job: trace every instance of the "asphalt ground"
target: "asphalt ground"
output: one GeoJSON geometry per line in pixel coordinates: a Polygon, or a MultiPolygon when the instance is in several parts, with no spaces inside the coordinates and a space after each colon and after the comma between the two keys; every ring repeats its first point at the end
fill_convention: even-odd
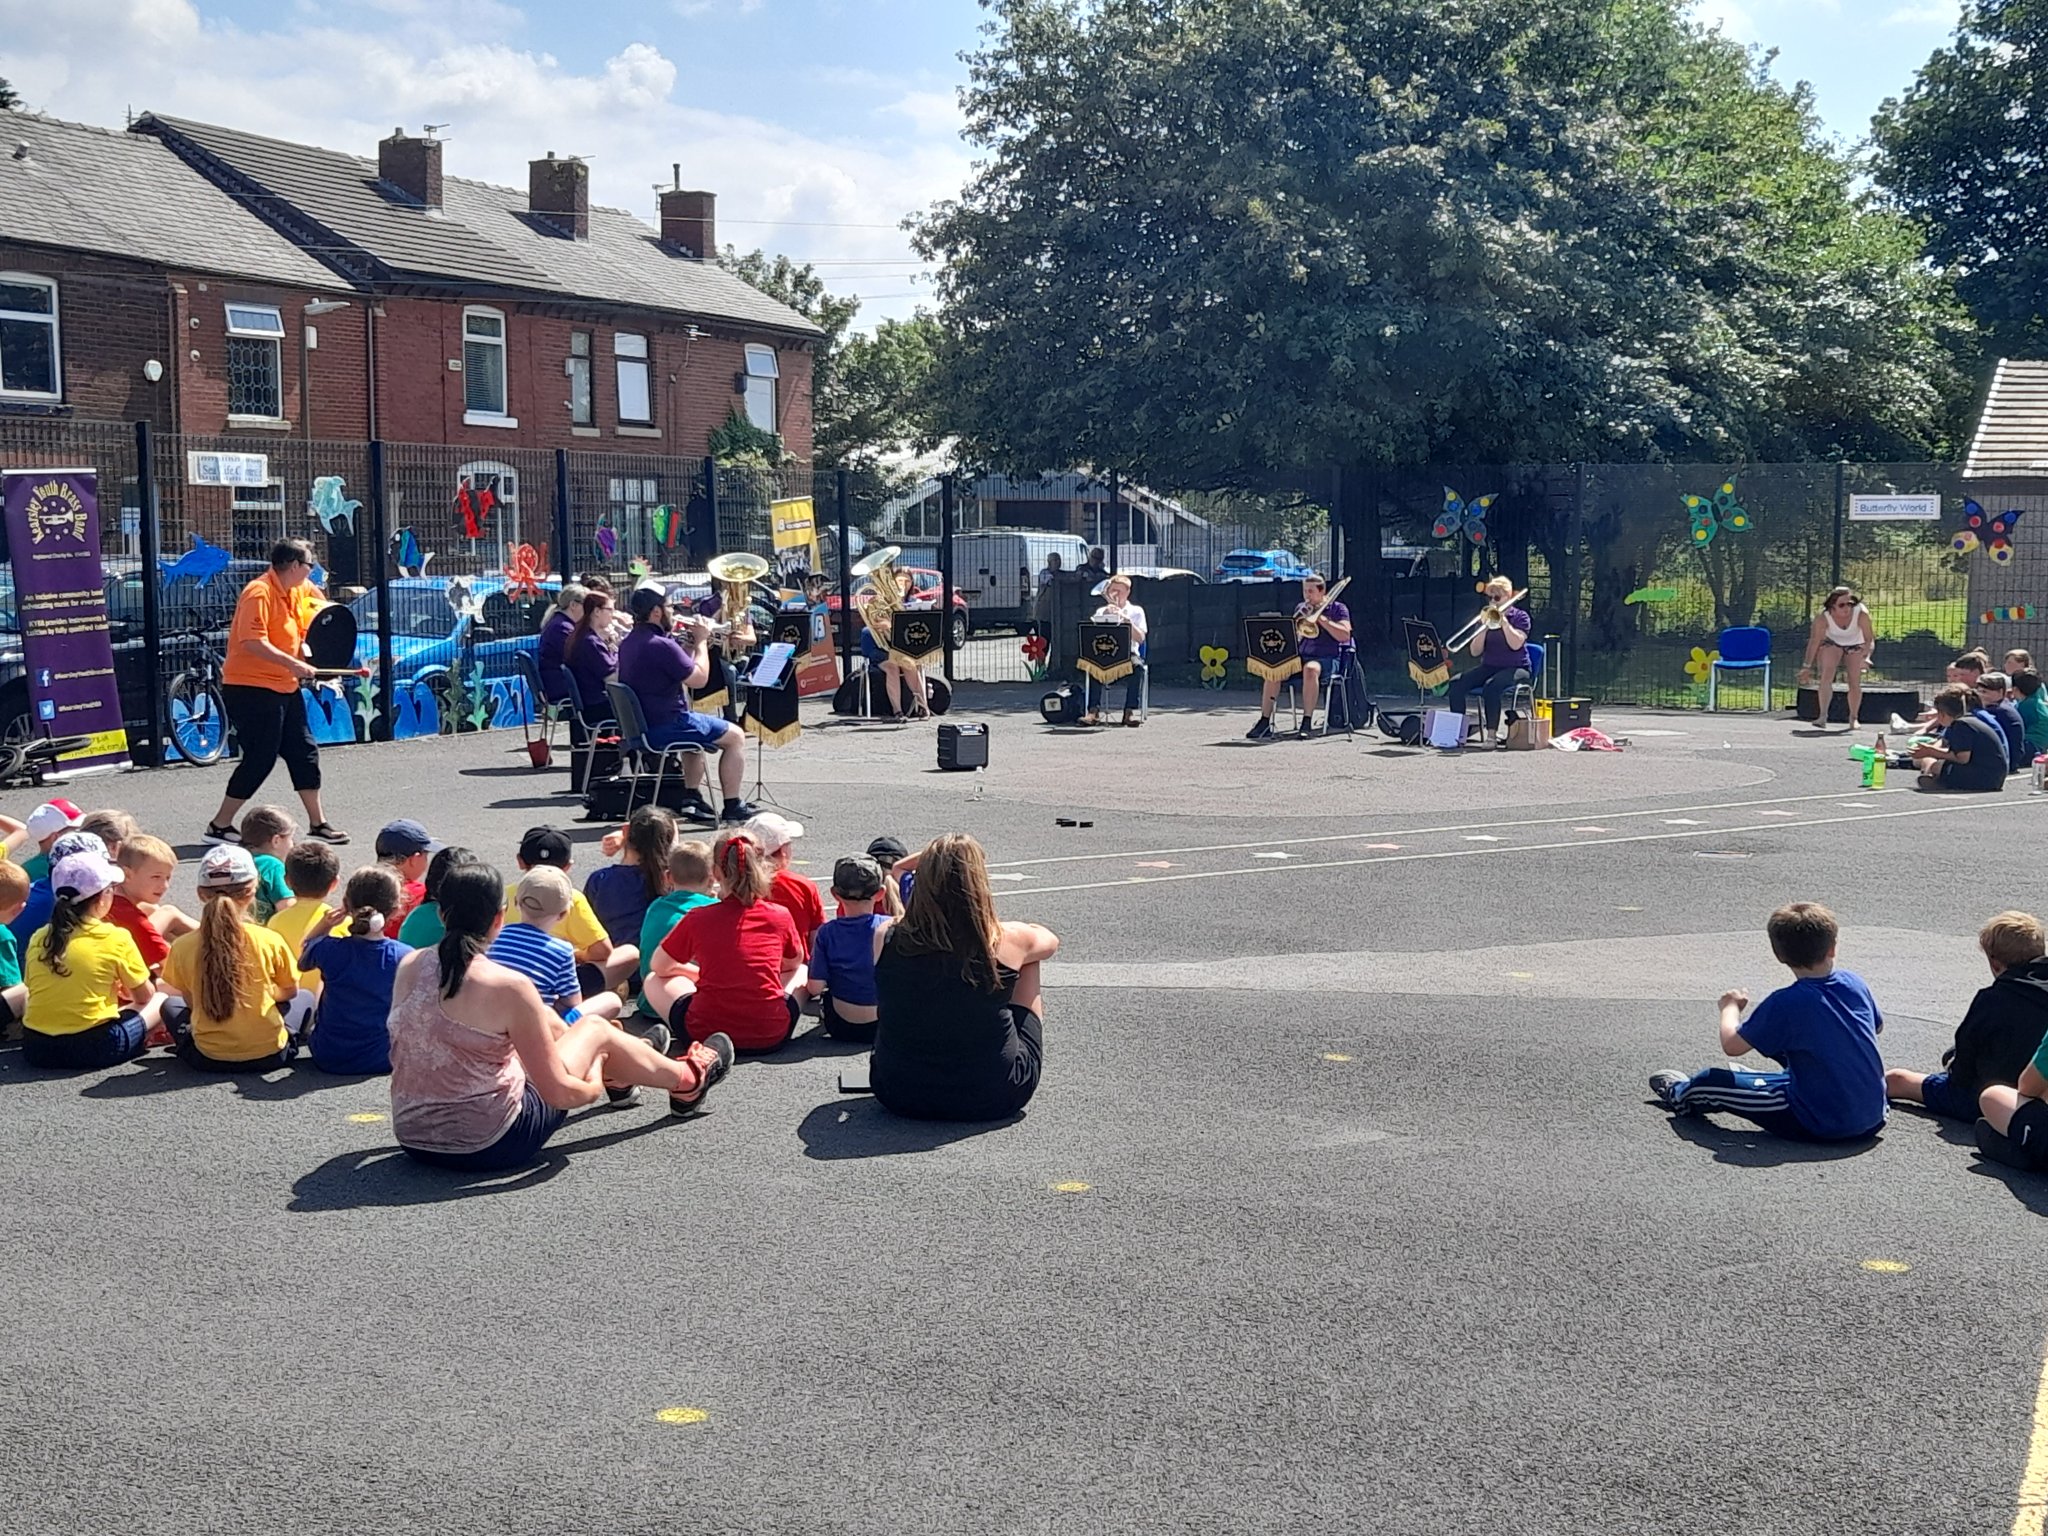
{"type": "MultiPolygon", "coordinates": [[[[886,829],[911,842],[963,828],[989,847],[1003,911],[1053,926],[1045,1086],[1020,1120],[999,1127],[915,1125],[834,1091],[843,1049],[805,1044],[738,1069],[692,1122],[646,1108],[579,1117],[531,1172],[476,1180],[412,1166],[390,1143],[385,1085],[301,1069],[241,1082],[200,1079],[166,1058],[79,1078],[32,1073],[0,1051],[1,1532],[894,1532],[2040,1532],[2048,1438],[2035,1423],[2048,1299],[2039,1280],[2048,1182],[1978,1163],[1966,1132],[1902,1110],[1873,1145],[1817,1149],[1649,1107],[1646,1074],[1715,1060],[1714,995],[1780,984],[1761,924],[1782,900],[1821,899],[1843,918],[1842,963],[1867,977],[1887,1014],[1886,1061],[1931,1069],[1984,970],[1972,938],[1991,912],[2039,905],[2048,805],[2020,780],[1996,799],[1860,791],[1843,739],[1757,716],[1602,715],[1625,754],[1407,753],[1372,737],[1246,745],[1243,697],[1166,696],[1142,730],[1046,730],[1007,693],[965,689],[960,715],[992,723],[990,771],[938,774],[931,728],[822,723],[764,761],[768,788],[807,824],[808,873],[886,829]]],[[[508,861],[521,829],[576,810],[504,734],[327,753],[330,805],[364,857],[377,824],[401,813],[508,861]]],[[[125,805],[172,841],[191,842],[225,779],[224,767],[77,781],[75,799],[125,805]]]]}

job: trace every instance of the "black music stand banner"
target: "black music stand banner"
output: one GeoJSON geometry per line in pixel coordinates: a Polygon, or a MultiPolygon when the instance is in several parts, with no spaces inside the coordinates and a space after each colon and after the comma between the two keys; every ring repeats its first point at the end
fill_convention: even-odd
{"type": "Polygon", "coordinates": [[[1104,685],[1121,680],[1131,674],[1135,667],[1130,626],[1126,623],[1083,621],[1077,627],[1077,666],[1087,676],[1104,685]]]}
{"type": "Polygon", "coordinates": [[[1243,621],[1247,669],[1260,680],[1284,680],[1300,672],[1301,668],[1297,636],[1292,618],[1277,614],[1247,616],[1243,621]]]}
{"type": "Polygon", "coordinates": [[[692,708],[699,712],[716,714],[724,711],[731,699],[731,669],[722,647],[714,644],[708,649],[706,681],[701,687],[691,690],[692,708]]]}
{"type": "Polygon", "coordinates": [[[889,660],[902,665],[917,666],[943,646],[943,633],[939,616],[935,610],[898,610],[892,617],[890,640],[889,660]]]}
{"type": "MultiPolygon", "coordinates": [[[[744,729],[768,746],[781,747],[801,735],[800,696],[793,652],[789,655],[775,684],[766,686],[749,675],[747,691],[748,706],[744,729]]],[[[797,616],[802,620],[804,638],[808,639],[808,618],[806,614],[797,616]]],[[[769,651],[757,668],[768,666],[769,651]]],[[[794,641],[770,642],[795,645],[794,641]]]]}
{"type": "Polygon", "coordinates": [[[1447,683],[1451,675],[1451,661],[1432,622],[1405,617],[1403,621],[1407,649],[1409,674],[1420,691],[1429,692],[1447,683]]]}

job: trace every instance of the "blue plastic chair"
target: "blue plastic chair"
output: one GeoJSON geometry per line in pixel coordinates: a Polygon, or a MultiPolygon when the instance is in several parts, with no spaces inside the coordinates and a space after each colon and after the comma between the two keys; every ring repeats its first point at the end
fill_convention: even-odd
{"type": "Polygon", "coordinates": [[[1707,706],[1710,712],[1717,710],[1717,689],[1719,673],[1724,670],[1745,672],[1761,670],[1763,677],[1763,709],[1767,714],[1772,710],[1771,663],[1772,635],[1768,628],[1761,626],[1744,626],[1722,630],[1718,643],[1719,656],[1710,664],[1707,706]]]}

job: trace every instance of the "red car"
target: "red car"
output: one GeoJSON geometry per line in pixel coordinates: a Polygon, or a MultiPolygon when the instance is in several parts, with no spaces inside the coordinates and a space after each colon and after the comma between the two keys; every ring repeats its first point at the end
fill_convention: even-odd
{"type": "MultiPolygon", "coordinates": [[[[912,576],[914,592],[934,603],[938,601],[942,588],[942,574],[938,570],[912,567],[897,567],[912,576]]],[[[953,595],[952,646],[956,651],[966,645],[971,626],[968,602],[957,589],[953,595]]],[[[836,627],[840,617],[840,602],[838,588],[835,581],[828,590],[827,607],[836,627]]],[[[857,610],[872,594],[872,584],[864,581],[854,586],[853,599],[857,610]]]]}

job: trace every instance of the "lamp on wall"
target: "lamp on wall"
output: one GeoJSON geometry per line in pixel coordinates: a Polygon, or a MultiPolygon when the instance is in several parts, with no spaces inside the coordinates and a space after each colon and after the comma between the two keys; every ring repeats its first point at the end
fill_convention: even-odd
{"type": "MultiPolygon", "coordinates": [[[[310,440],[312,435],[312,414],[309,389],[309,354],[317,345],[317,330],[302,321],[302,344],[300,350],[300,408],[303,439],[310,440]]],[[[308,319],[350,308],[350,301],[334,300],[314,300],[302,306],[302,316],[308,319]]]]}

